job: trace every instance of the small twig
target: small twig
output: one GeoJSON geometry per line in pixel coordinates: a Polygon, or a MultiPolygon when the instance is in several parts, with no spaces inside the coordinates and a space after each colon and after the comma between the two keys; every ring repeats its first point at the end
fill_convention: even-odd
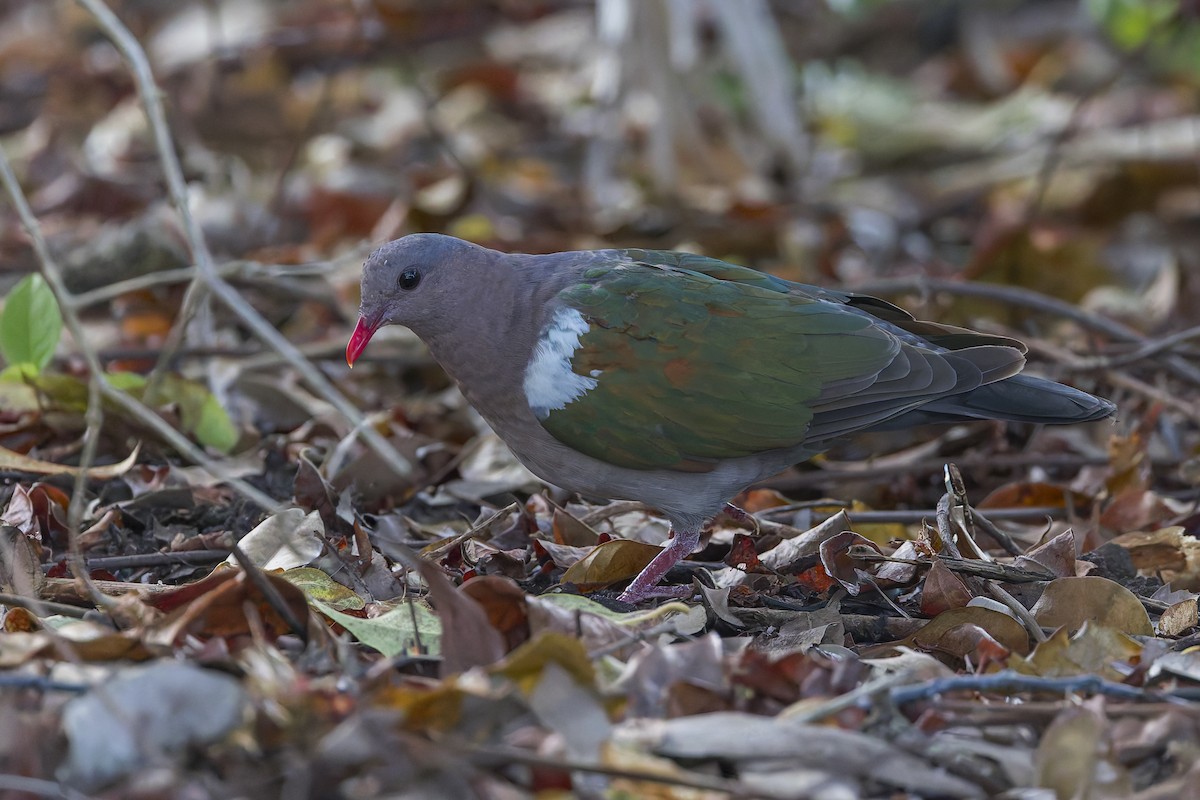
{"type": "MultiPolygon", "coordinates": [[[[164,566],[181,566],[194,565],[201,566],[220,562],[226,559],[229,553],[227,550],[195,550],[191,551],[166,552],[117,556],[85,557],[85,562],[88,569],[101,569],[110,570],[164,566]]],[[[44,567],[48,569],[53,565],[48,564],[44,567]]]]}
{"type": "MultiPolygon", "coordinates": [[[[960,296],[979,297],[1069,319],[1083,327],[1106,335],[1115,340],[1143,345],[1147,343],[1147,338],[1132,328],[1110,319],[1086,311],[1072,304],[1027,288],[920,276],[872,281],[852,288],[857,292],[884,294],[943,292],[960,296]]],[[[1160,360],[1173,374],[1196,385],[1200,385],[1200,368],[1178,356],[1165,355],[1160,360]]]]}
{"type": "Polygon", "coordinates": [[[1196,339],[1200,339],[1200,325],[1154,339],[1148,339],[1140,346],[1126,353],[1108,356],[1103,355],[1078,357],[1072,368],[1106,370],[1129,365],[1174,348],[1178,345],[1196,339]]]}
{"type": "Polygon", "coordinates": [[[590,527],[609,520],[614,517],[629,513],[643,513],[653,515],[660,513],[651,507],[639,501],[616,501],[594,510],[579,518],[580,522],[590,527]]]}
{"type": "MultiPolygon", "coordinates": [[[[974,559],[957,558],[939,555],[938,560],[948,569],[953,572],[989,580],[995,580],[1010,583],[1022,583],[1045,582],[1053,580],[1058,576],[1048,571],[1037,571],[995,562],[985,562],[974,559]]],[[[934,562],[928,559],[909,559],[881,554],[865,546],[851,548],[846,552],[856,559],[866,561],[906,564],[920,568],[929,568],[934,562]]]]}
{"type": "Polygon", "coordinates": [[[1034,640],[1039,643],[1047,641],[1045,632],[1029,610],[1008,592],[992,581],[986,581],[983,588],[996,600],[1002,603],[1009,608],[1034,640]]]}
{"type": "Polygon", "coordinates": [[[1166,694],[1117,683],[1092,675],[1086,675],[1061,678],[1055,677],[1051,678],[1026,675],[1007,670],[998,673],[976,676],[959,676],[935,679],[924,683],[892,689],[890,693],[891,702],[899,706],[930,699],[953,692],[996,692],[1008,695],[1025,692],[1063,694],[1071,693],[1104,695],[1124,699],[1155,702],[1183,703],[1183,701],[1166,694]]]}
{"type": "MultiPolygon", "coordinates": [[[[11,674],[0,674],[0,688],[11,689],[31,689],[39,691],[53,691],[79,694],[89,691],[92,687],[87,684],[58,681],[39,675],[11,674]]],[[[80,610],[72,607],[72,612],[80,610]]]]}
{"type": "Polygon", "coordinates": [[[101,398],[101,384],[99,378],[88,376],[88,402],[85,414],[85,429],[78,467],[68,508],[67,534],[68,538],[68,565],[72,574],[88,591],[99,608],[113,602],[101,593],[92,582],[87,570],[80,540],[80,536],[86,503],[87,474],[95,459],[104,416],[101,398]]]}
{"type": "Polygon", "coordinates": [[[0,605],[23,608],[29,610],[39,617],[43,617],[51,615],[57,615],[80,619],[84,618],[89,612],[76,606],[7,593],[0,593],[0,605]]]}
{"type": "MultiPolygon", "coordinates": [[[[107,302],[125,294],[165,285],[188,283],[195,279],[196,269],[190,266],[182,268],[158,271],[123,280],[74,295],[71,302],[75,308],[80,309],[107,302]]],[[[218,273],[227,278],[240,274],[254,262],[240,261],[231,261],[216,267],[218,273]]]]}
{"type": "Polygon", "coordinates": [[[481,522],[465,531],[440,542],[436,543],[421,551],[421,557],[431,562],[435,562],[469,539],[476,537],[488,529],[503,517],[511,513],[519,513],[520,507],[517,503],[513,503],[494,512],[481,522]]]}
{"type": "Polygon", "coordinates": [[[295,616],[285,600],[263,571],[249,559],[241,548],[236,544],[232,544],[231,551],[252,585],[262,594],[269,604],[297,636],[303,641],[308,642],[308,632],[306,623],[295,616]]]}

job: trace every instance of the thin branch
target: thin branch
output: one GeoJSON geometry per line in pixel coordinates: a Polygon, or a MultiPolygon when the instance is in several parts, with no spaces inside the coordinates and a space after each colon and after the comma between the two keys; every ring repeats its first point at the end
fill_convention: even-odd
{"type": "MultiPolygon", "coordinates": [[[[1101,333],[1115,340],[1143,345],[1149,340],[1137,331],[1116,321],[1088,312],[1069,303],[1027,288],[918,276],[872,281],[853,287],[853,291],[877,294],[885,294],[943,292],[960,296],[980,297],[1066,318],[1087,329],[1101,333]]],[[[1176,376],[1200,386],[1200,369],[1182,357],[1174,355],[1163,355],[1160,360],[1176,376]]]]}
{"type": "Polygon", "coordinates": [[[59,304],[65,325],[72,336],[89,369],[89,380],[96,382],[103,397],[118,406],[131,418],[147,426],[186,459],[201,466],[207,471],[265,509],[276,510],[279,506],[275,500],[239,478],[228,474],[224,466],[210,457],[164,420],[152,409],[115,387],[109,382],[97,355],[84,332],[76,312],[71,303],[71,295],[64,282],[61,269],[52,255],[4,150],[0,147],[0,178],[29,237],[41,267],[41,271],[59,304]]]}
{"type": "Polygon", "coordinates": [[[144,50],[129,30],[101,0],[75,0],[92,14],[128,63],[153,134],[169,193],[179,215],[196,265],[196,276],[188,291],[188,296],[196,296],[200,284],[224,304],[259,338],[283,356],[313,390],[337,409],[354,428],[360,428],[363,439],[398,476],[411,474],[411,465],[374,427],[362,426],[362,415],[300,351],[254,309],[216,270],[201,229],[190,210],[186,184],[167,123],[159,91],[144,50]]]}
{"type": "Polygon", "coordinates": [[[924,683],[893,689],[890,693],[891,702],[899,706],[934,698],[953,692],[994,692],[1009,695],[1016,693],[1085,694],[1103,695],[1124,699],[1143,701],[1179,703],[1184,702],[1167,694],[1151,691],[1106,680],[1094,675],[1059,678],[1036,677],[1005,670],[996,674],[976,676],[960,676],[935,679],[924,683]]]}
{"type": "MultiPolygon", "coordinates": [[[[193,550],[185,551],[152,553],[117,556],[84,557],[88,569],[97,570],[140,569],[159,566],[204,566],[225,561],[229,554],[229,550],[193,550]]],[[[46,564],[43,568],[50,568],[53,564],[46,564]]]]}
{"type": "Polygon", "coordinates": [[[88,376],[88,404],[85,413],[86,425],[78,467],[68,508],[68,528],[69,567],[73,576],[86,587],[99,607],[103,607],[110,600],[96,589],[86,567],[80,539],[80,533],[87,500],[86,495],[88,472],[95,459],[104,418],[101,397],[101,383],[96,377],[88,376]]]}
{"type": "Polygon", "coordinates": [[[1132,364],[1171,349],[1180,344],[1200,338],[1200,325],[1154,339],[1147,339],[1144,344],[1129,352],[1110,356],[1097,356],[1079,357],[1074,367],[1080,369],[1111,369],[1132,364]]]}

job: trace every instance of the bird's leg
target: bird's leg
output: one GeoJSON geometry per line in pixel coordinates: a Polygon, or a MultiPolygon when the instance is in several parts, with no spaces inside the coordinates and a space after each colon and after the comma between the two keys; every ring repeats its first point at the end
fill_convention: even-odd
{"type": "Polygon", "coordinates": [[[635,603],[652,596],[663,594],[678,595],[670,590],[655,590],[656,586],[669,570],[694,550],[699,541],[701,529],[697,527],[689,530],[673,530],[673,537],[666,547],[638,574],[619,598],[622,602],[635,603]]]}

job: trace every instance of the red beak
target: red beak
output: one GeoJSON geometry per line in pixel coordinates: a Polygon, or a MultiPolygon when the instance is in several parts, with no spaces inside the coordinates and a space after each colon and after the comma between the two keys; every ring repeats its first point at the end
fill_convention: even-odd
{"type": "Polygon", "coordinates": [[[346,351],[346,358],[348,366],[352,368],[355,363],[367,346],[372,337],[378,328],[380,324],[368,322],[365,318],[360,317],[350,339],[346,351]]]}

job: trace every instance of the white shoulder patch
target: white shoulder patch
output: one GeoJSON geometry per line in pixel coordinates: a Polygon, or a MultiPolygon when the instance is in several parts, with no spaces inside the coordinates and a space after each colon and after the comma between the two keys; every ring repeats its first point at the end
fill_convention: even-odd
{"type": "Polygon", "coordinates": [[[541,332],[525,371],[524,388],[528,404],[539,419],[544,419],[554,410],[559,410],[597,386],[600,370],[592,370],[590,377],[577,374],[572,369],[571,359],[580,345],[580,336],[588,331],[589,325],[581,313],[574,308],[561,308],[541,332]]]}

